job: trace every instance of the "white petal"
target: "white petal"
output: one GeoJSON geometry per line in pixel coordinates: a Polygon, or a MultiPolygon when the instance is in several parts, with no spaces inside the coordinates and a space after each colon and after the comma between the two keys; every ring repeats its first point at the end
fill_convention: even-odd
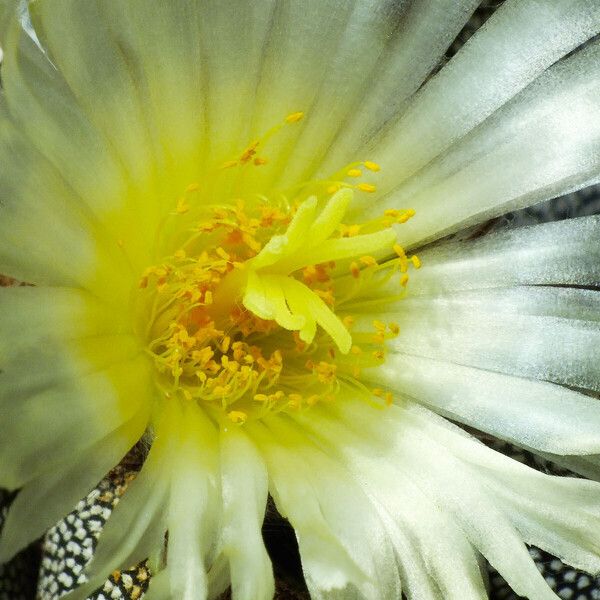
{"type": "Polygon", "coordinates": [[[569,564],[592,573],[600,572],[600,483],[579,479],[554,477],[541,473],[493,451],[463,435],[458,435],[446,426],[441,427],[427,410],[410,411],[410,417],[434,445],[438,443],[469,465],[477,481],[491,493],[497,505],[513,523],[525,541],[539,546],[563,559],[569,564]]]}
{"type": "MultiPolygon", "coordinates": [[[[398,304],[390,300],[399,295],[400,288],[398,276],[390,278],[385,269],[374,275],[369,286],[369,299],[378,300],[382,312],[402,311],[403,302],[418,302],[414,296],[443,296],[464,290],[480,290],[492,288],[507,288],[512,286],[557,285],[600,286],[600,216],[585,217],[506,230],[469,240],[441,242],[417,252],[423,266],[418,270],[411,270],[407,297],[398,304]]],[[[524,302],[531,308],[523,309],[532,314],[554,314],[549,309],[539,312],[535,305],[548,305],[552,302],[546,299],[554,294],[566,317],[572,314],[564,307],[575,302],[592,308],[581,308],[581,315],[594,314],[596,303],[594,292],[575,300],[556,291],[529,291],[511,292],[505,291],[488,291],[490,299],[500,294],[520,294],[518,298],[492,301],[506,306],[514,305],[513,313],[524,302]],[[545,295],[538,300],[533,299],[536,293],[545,295]]],[[[356,280],[349,276],[337,284],[349,289],[356,285],[356,280]]],[[[479,303],[475,292],[469,301],[474,306],[485,304],[485,295],[479,303]]],[[[357,305],[354,309],[361,312],[368,309],[368,305],[357,305]]]]}
{"type": "MultiPolygon", "coordinates": [[[[456,597],[475,599],[487,598],[476,554],[466,537],[447,512],[442,510],[399,468],[396,460],[390,460],[377,442],[369,449],[370,440],[359,433],[345,428],[345,424],[318,414],[299,419],[301,424],[323,441],[327,452],[344,464],[353,474],[375,506],[396,551],[404,594],[411,598],[433,598],[441,600],[456,597]]],[[[376,420],[380,415],[373,413],[366,418],[376,420]]]]}
{"type": "Polygon", "coordinates": [[[56,286],[81,287],[92,290],[100,296],[111,298],[129,288],[131,275],[126,261],[115,261],[118,248],[115,242],[111,245],[93,218],[79,202],[77,197],[58,173],[22,136],[7,119],[0,115],[0,163],[3,167],[0,173],[0,271],[23,281],[56,286]]]}
{"type": "MultiPolygon", "coordinates": [[[[537,570],[516,530],[473,474],[458,460],[441,447],[404,411],[396,420],[396,409],[382,413],[348,398],[343,405],[331,405],[332,416],[318,415],[314,420],[313,431],[321,430],[320,441],[346,457],[344,462],[368,480],[377,469],[387,484],[377,486],[379,495],[394,494],[393,482],[403,483],[406,478],[410,490],[414,484],[448,518],[455,522],[469,540],[505,578],[517,593],[540,599],[556,599],[537,570]]],[[[452,585],[452,578],[442,570],[439,575],[443,584],[452,585]]],[[[437,540],[425,534],[422,541],[429,545],[437,545],[437,540]]],[[[472,597],[482,596],[472,578],[472,597]]],[[[468,570],[461,576],[474,578],[473,566],[470,575],[468,570]]]]}
{"type": "MultiPolygon", "coordinates": [[[[539,379],[594,390],[600,390],[600,322],[566,319],[558,317],[545,317],[513,315],[510,319],[491,313],[472,313],[431,309],[417,314],[394,313],[394,319],[400,326],[402,333],[389,344],[397,352],[426,357],[534,379],[539,379]]],[[[357,319],[357,328],[362,321],[357,319]]]]}
{"type": "Polygon", "coordinates": [[[398,21],[398,26],[386,45],[385,51],[368,78],[361,73],[360,79],[364,78],[366,88],[347,119],[340,128],[320,170],[321,176],[334,172],[344,165],[367,156],[366,147],[379,131],[405,110],[410,98],[441,59],[478,4],[480,0],[439,0],[435,2],[411,2],[398,21]]]}
{"type": "Polygon", "coordinates": [[[416,210],[417,216],[399,230],[406,246],[432,239],[493,216],[575,190],[598,180],[600,137],[600,110],[595,100],[600,92],[600,43],[595,43],[552,68],[537,81],[466,137],[408,181],[389,194],[377,208],[408,206],[416,210]]]}
{"type": "MultiPolygon", "coordinates": [[[[174,419],[174,429],[164,435],[171,438],[179,436],[179,440],[173,444],[173,455],[165,466],[168,470],[163,471],[162,478],[166,477],[170,471],[171,485],[167,519],[169,534],[167,559],[172,597],[184,600],[202,600],[208,596],[207,564],[211,559],[215,544],[217,523],[221,509],[221,498],[218,491],[217,454],[217,437],[215,428],[196,406],[185,406],[174,419]]],[[[177,410],[177,407],[170,407],[166,410],[177,410]]]]}
{"type": "MultiPolygon", "coordinates": [[[[89,1],[83,3],[66,0],[59,2],[37,2],[30,5],[34,28],[51,61],[57,68],[88,118],[109,140],[118,153],[130,176],[134,180],[145,182],[152,179],[152,170],[157,161],[153,151],[148,114],[142,94],[135,79],[135,63],[128,63],[128,57],[110,29],[110,24],[102,4],[89,1]]],[[[147,210],[152,211],[153,203],[147,202],[147,210]]]]}
{"type": "MultiPolygon", "coordinates": [[[[72,221],[78,216],[86,226],[80,229],[89,236],[93,234],[111,258],[114,271],[128,266],[123,253],[141,270],[147,265],[150,247],[157,222],[153,199],[156,187],[143,180],[131,178],[119,156],[119,148],[95,125],[62,75],[22,28],[15,28],[7,45],[3,71],[6,104],[10,119],[35,149],[9,162],[13,186],[20,196],[37,191],[33,209],[37,215],[42,208],[54,214],[53,220],[41,224],[46,227],[58,220],[65,229],[71,222],[62,215],[67,207],[72,221]],[[45,186],[33,186],[24,179],[23,170],[28,176],[32,171],[50,172],[45,186]]],[[[23,211],[30,222],[31,202],[22,201],[23,211]]],[[[51,235],[54,229],[49,229],[45,235],[51,235]]],[[[77,258],[76,253],[66,266],[77,258]]]]}
{"type": "Polygon", "coordinates": [[[166,508],[169,494],[171,461],[176,440],[176,433],[173,428],[173,421],[167,415],[157,426],[157,437],[153,443],[147,458],[140,472],[130,484],[103,528],[91,562],[86,568],[87,582],[72,592],[72,600],[84,600],[104,582],[112,571],[119,568],[126,569],[151,556],[159,555],[164,546],[167,523],[166,508]]]}
{"type": "Polygon", "coordinates": [[[598,285],[600,281],[600,216],[591,216],[509,230],[464,242],[451,242],[440,244],[419,253],[424,267],[411,275],[410,294],[438,293],[442,291],[494,287],[505,287],[517,284],[547,284],[598,285]]]}
{"type": "Polygon", "coordinates": [[[569,3],[508,2],[503,5],[469,41],[445,68],[416,95],[409,109],[388,133],[389,144],[378,147],[379,161],[390,166],[389,174],[382,173],[384,178],[398,182],[414,173],[454,142],[463,136],[526,86],[557,60],[597,32],[600,9],[597,4],[584,0],[569,3]]]}
{"type": "Polygon", "coordinates": [[[296,531],[306,579],[312,598],[329,598],[343,592],[351,597],[359,590],[365,598],[399,597],[395,559],[384,530],[370,503],[347,472],[311,444],[309,440],[298,432],[298,428],[283,418],[273,417],[265,421],[272,433],[259,424],[248,426],[248,432],[264,454],[269,473],[271,491],[280,512],[289,519],[296,531]],[[354,517],[360,513],[359,521],[354,517]]]}
{"type": "Polygon", "coordinates": [[[6,562],[10,557],[40,536],[74,508],[77,502],[87,494],[122,458],[141,436],[146,426],[148,417],[146,411],[142,411],[131,420],[95,444],[71,461],[54,469],[50,469],[25,485],[11,506],[0,539],[0,563],[6,562]]]}
{"type": "Polygon", "coordinates": [[[457,33],[476,3],[472,0],[448,3],[444,2],[426,6],[420,2],[407,7],[408,2],[387,2],[375,3],[363,0],[355,4],[327,67],[327,73],[312,104],[306,107],[307,119],[279,182],[280,187],[310,179],[316,169],[325,173],[321,165],[325,153],[332,143],[339,145],[338,136],[343,138],[345,156],[336,156],[337,164],[333,164],[331,153],[327,153],[328,164],[332,164],[330,172],[336,172],[346,164],[361,159],[355,153],[359,139],[349,139],[348,134],[360,132],[362,139],[373,131],[374,126],[385,122],[398,107],[418,86],[450,43],[450,36],[457,33]]]}
{"type": "Polygon", "coordinates": [[[230,565],[232,593],[237,600],[271,600],[274,593],[274,582],[271,564],[262,539],[261,530],[267,500],[268,478],[265,464],[252,443],[244,433],[234,426],[221,431],[221,465],[223,508],[223,551],[228,556],[230,565]]]}
{"type": "Polygon", "coordinates": [[[529,448],[559,454],[600,453],[600,404],[598,400],[557,385],[509,376],[459,365],[450,362],[397,354],[387,357],[384,365],[365,374],[376,385],[387,387],[405,397],[410,397],[447,417],[529,448]]]}
{"type": "Polygon", "coordinates": [[[39,392],[12,405],[0,407],[0,421],[2,425],[2,434],[0,438],[0,461],[2,465],[1,480],[3,486],[14,489],[43,472],[51,465],[57,465],[70,459],[73,455],[83,451],[130,419],[153,396],[152,381],[149,374],[146,357],[140,357],[39,392]]]}

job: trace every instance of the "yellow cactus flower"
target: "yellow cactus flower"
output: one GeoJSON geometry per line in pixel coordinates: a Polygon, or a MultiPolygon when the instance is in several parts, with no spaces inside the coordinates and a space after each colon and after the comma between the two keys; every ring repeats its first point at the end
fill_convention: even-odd
{"type": "Polygon", "coordinates": [[[484,556],[519,595],[542,600],[555,599],[525,547],[533,543],[581,570],[600,572],[600,483],[546,475],[495,452],[459,426],[482,431],[556,460],[591,479],[600,479],[600,404],[587,391],[600,391],[600,217],[594,216],[477,236],[448,237],[464,228],[598,181],[600,164],[600,47],[600,3],[587,1],[508,0],[443,69],[431,74],[478,1],[297,0],[1,0],[0,32],[3,55],[0,103],[0,273],[33,285],[0,289],[0,486],[21,490],[9,512],[0,543],[0,561],[6,560],[54,524],[143,437],[149,448],[147,459],[103,530],[84,584],[68,598],[85,598],[113,571],[150,557],[150,599],[214,599],[230,585],[234,600],[269,600],[274,594],[273,570],[260,533],[268,494],[296,531],[306,584],[313,598],[476,600],[487,597],[479,560],[484,556]]]}

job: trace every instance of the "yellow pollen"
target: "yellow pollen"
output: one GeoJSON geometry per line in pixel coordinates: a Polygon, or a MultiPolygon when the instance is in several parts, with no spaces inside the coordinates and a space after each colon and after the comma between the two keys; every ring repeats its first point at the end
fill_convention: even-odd
{"type": "Polygon", "coordinates": [[[288,123],[294,123],[298,122],[304,118],[304,113],[302,112],[296,112],[290,114],[285,118],[285,122],[288,123]]]}
{"type": "Polygon", "coordinates": [[[381,170],[381,168],[377,163],[370,161],[366,161],[362,163],[364,167],[373,172],[377,172],[381,170]]]}
{"type": "Polygon", "coordinates": [[[245,412],[241,411],[235,411],[235,410],[227,413],[228,418],[233,422],[237,424],[241,424],[245,423],[248,417],[248,416],[245,412]]]}
{"type": "Polygon", "coordinates": [[[357,185],[357,189],[364,192],[370,193],[374,193],[377,189],[375,185],[367,183],[361,183],[357,185]]]}
{"type": "MultiPolygon", "coordinates": [[[[244,176],[257,165],[269,169],[267,158],[261,156],[268,140],[287,124],[302,121],[304,112],[292,113],[231,160],[215,164],[207,179],[189,184],[182,194],[173,196],[174,205],[157,245],[169,250],[159,262],[143,271],[139,281],[140,331],[156,370],[156,384],[164,399],[177,399],[202,405],[212,418],[241,425],[270,413],[287,410],[304,411],[321,402],[343,401],[343,391],[355,390],[372,403],[372,394],[361,380],[362,373],[385,360],[387,341],[401,332],[398,324],[376,320],[365,328],[361,301],[378,301],[370,290],[400,271],[402,286],[407,284],[409,267],[420,268],[418,256],[407,257],[392,226],[413,217],[412,210],[387,209],[382,217],[363,223],[341,223],[356,191],[376,192],[374,183],[350,183],[347,178],[362,177],[364,169],[376,173],[381,167],[370,161],[351,163],[325,180],[303,183],[295,188],[273,192],[272,198],[249,190],[244,196],[244,176]],[[394,251],[398,258],[380,260],[394,251]]],[[[381,391],[382,403],[391,404],[391,393],[381,391]]]]}

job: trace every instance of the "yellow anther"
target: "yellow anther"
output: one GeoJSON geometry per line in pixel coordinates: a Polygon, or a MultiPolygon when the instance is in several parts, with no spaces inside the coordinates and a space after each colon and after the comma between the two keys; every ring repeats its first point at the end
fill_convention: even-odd
{"type": "Polygon", "coordinates": [[[378,388],[374,388],[372,391],[373,394],[378,397],[382,397],[384,393],[384,392],[382,389],[378,388]]]}
{"type": "Polygon", "coordinates": [[[371,256],[364,256],[359,259],[362,264],[366,266],[375,266],[378,264],[375,258],[371,256]]]}
{"type": "Polygon", "coordinates": [[[227,169],[238,166],[239,162],[236,160],[225,161],[221,166],[221,169],[227,169]]]}
{"type": "Polygon", "coordinates": [[[234,423],[239,424],[243,424],[247,421],[248,415],[242,411],[233,410],[227,413],[228,418],[234,423]]]}
{"type": "Polygon", "coordinates": [[[255,156],[260,142],[259,141],[255,141],[248,146],[241,155],[238,162],[245,164],[255,156]]]}
{"type": "Polygon", "coordinates": [[[177,214],[184,214],[190,210],[190,207],[185,197],[180,197],[182,198],[179,198],[177,203],[176,210],[177,214]]]}
{"type": "Polygon", "coordinates": [[[393,396],[391,392],[386,392],[384,397],[386,405],[390,407],[393,403],[393,396]]]}
{"type": "MultiPolygon", "coordinates": [[[[185,399],[220,410],[226,419],[239,425],[262,417],[267,411],[298,410],[335,399],[349,385],[370,395],[360,380],[362,371],[385,359],[387,340],[400,333],[399,325],[376,321],[372,331],[351,331],[355,318],[336,314],[340,307],[352,306],[364,287],[379,285],[380,278],[370,276],[381,271],[385,282],[396,272],[421,265],[416,257],[408,258],[397,242],[392,225],[410,218],[415,211],[390,209],[384,215],[361,224],[341,224],[355,192],[376,192],[376,185],[361,181],[381,167],[372,161],[353,162],[322,180],[304,183],[269,200],[236,183],[237,169],[267,164],[262,147],[287,124],[303,120],[304,112],[290,113],[266,133],[233,155],[235,159],[221,164],[221,169],[236,168],[235,173],[209,171],[216,181],[190,183],[174,201],[178,214],[190,212],[179,232],[171,223],[165,229],[169,238],[159,241],[165,248],[172,235],[186,234],[177,250],[143,273],[139,284],[145,305],[152,311],[148,326],[148,351],[154,356],[158,385],[165,397],[185,399]],[[398,258],[379,265],[376,258],[393,246],[398,258]],[[346,276],[339,269],[348,270],[358,281],[346,276]]],[[[391,393],[380,390],[380,405],[392,403],[391,393]]],[[[376,304],[382,297],[376,293],[372,299],[376,304]]]]}
{"type": "Polygon", "coordinates": [[[374,193],[377,189],[375,185],[367,183],[361,183],[357,185],[357,189],[364,192],[370,193],[374,193]]]}
{"type": "Polygon", "coordinates": [[[381,169],[380,165],[374,162],[370,161],[364,161],[363,163],[364,167],[371,171],[376,172],[380,171],[381,169]]]}
{"type": "Polygon", "coordinates": [[[297,409],[301,408],[303,397],[299,394],[293,393],[288,395],[288,406],[290,406],[290,408],[297,409]]]}
{"type": "Polygon", "coordinates": [[[294,123],[298,122],[304,118],[304,112],[296,112],[289,114],[285,119],[286,124],[287,123],[294,123]]]}
{"type": "Polygon", "coordinates": [[[373,325],[376,330],[380,332],[384,332],[387,328],[386,324],[381,321],[377,320],[373,320],[373,325]]]}
{"type": "Polygon", "coordinates": [[[342,237],[354,237],[360,233],[361,226],[356,224],[352,225],[345,225],[343,224],[339,227],[342,237]]]}
{"type": "Polygon", "coordinates": [[[410,258],[411,261],[415,269],[419,269],[421,266],[421,262],[417,255],[412,255],[410,258]]]}
{"type": "Polygon", "coordinates": [[[231,258],[230,254],[229,254],[221,247],[217,247],[215,251],[218,256],[224,260],[229,261],[231,258]]]}
{"type": "Polygon", "coordinates": [[[406,259],[406,255],[404,249],[399,244],[395,244],[393,247],[394,252],[398,255],[398,257],[406,259]]]}
{"type": "Polygon", "coordinates": [[[409,277],[407,274],[403,274],[400,280],[400,285],[404,287],[406,287],[408,283],[409,279],[409,277]]]}

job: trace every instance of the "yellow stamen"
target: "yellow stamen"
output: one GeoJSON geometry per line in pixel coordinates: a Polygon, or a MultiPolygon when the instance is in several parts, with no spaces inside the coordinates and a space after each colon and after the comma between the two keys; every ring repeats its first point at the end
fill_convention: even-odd
{"type": "Polygon", "coordinates": [[[371,171],[376,172],[380,171],[381,167],[376,163],[371,161],[364,161],[363,163],[364,167],[371,171]]]}
{"type": "Polygon", "coordinates": [[[294,123],[298,122],[304,118],[304,113],[302,112],[296,112],[290,114],[285,118],[285,122],[288,123],[294,123]]]}
{"type": "MultiPolygon", "coordinates": [[[[404,222],[415,214],[412,210],[387,209],[384,215],[366,223],[342,224],[355,190],[371,193],[377,190],[373,183],[349,183],[348,178],[361,177],[364,169],[375,173],[381,167],[370,161],[351,163],[325,180],[297,185],[292,196],[287,189],[276,193],[277,202],[257,194],[244,196],[242,171],[268,163],[261,155],[267,141],[287,124],[301,121],[304,113],[292,113],[258,139],[248,144],[234,159],[215,167],[200,183],[190,183],[178,199],[164,232],[177,241],[157,239],[158,247],[170,249],[160,263],[145,269],[139,280],[139,292],[145,315],[142,332],[156,369],[156,383],[164,398],[202,404],[212,417],[240,424],[280,410],[306,410],[317,404],[343,398],[342,389],[357,390],[372,403],[372,394],[360,380],[365,370],[385,361],[387,341],[401,332],[398,324],[374,321],[374,330],[363,331],[348,312],[364,313],[359,296],[352,311],[352,297],[383,279],[387,281],[400,270],[402,284],[407,285],[409,267],[420,268],[418,256],[407,257],[397,240],[393,225],[404,222]],[[381,262],[393,250],[398,257],[381,262]],[[221,197],[222,190],[230,190],[231,197],[221,197]],[[225,183],[216,185],[211,176],[225,183]],[[188,213],[184,220],[174,216],[188,213]]],[[[391,393],[381,391],[382,403],[391,404],[391,393]]]]}
{"type": "Polygon", "coordinates": [[[374,193],[377,189],[375,185],[367,183],[362,183],[357,185],[357,189],[364,192],[370,193],[374,193]]]}

